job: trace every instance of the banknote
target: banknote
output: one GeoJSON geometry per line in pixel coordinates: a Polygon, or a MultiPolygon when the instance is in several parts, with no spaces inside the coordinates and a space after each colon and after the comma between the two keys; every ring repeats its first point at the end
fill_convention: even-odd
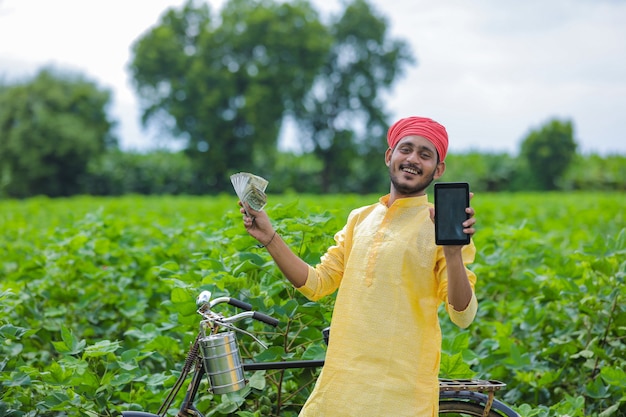
{"type": "Polygon", "coordinates": [[[230,179],[234,189],[240,201],[248,204],[254,210],[259,211],[263,209],[267,202],[267,198],[265,191],[268,184],[268,181],[261,177],[250,173],[242,172],[231,175],[230,179]]]}

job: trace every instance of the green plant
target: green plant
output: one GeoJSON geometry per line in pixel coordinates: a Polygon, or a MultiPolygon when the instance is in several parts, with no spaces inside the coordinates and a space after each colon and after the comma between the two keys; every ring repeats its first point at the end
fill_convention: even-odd
{"type": "MultiPolygon", "coordinates": [[[[198,329],[194,298],[203,289],[244,299],[256,308],[281,319],[276,331],[254,322],[243,322],[242,327],[260,332],[271,348],[265,351],[247,337],[239,338],[248,358],[263,360],[298,357],[319,358],[324,354],[320,331],[330,322],[333,297],[311,304],[288,285],[269,257],[243,229],[235,197],[134,197],[0,200],[0,414],[10,416],[109,416],[125,409],[156,411],[178,376],[187,351],[198,329]]],[[[625,195],[618,193],[477,194],[472,203],[478,215],[477,256],[472,268],[478,275],[479,316],[468,330],[459,330],[442,314],[443,345],[442,376],[494,378],[508,383],[507,389],[499,395],[525,416],[621,416],[626,409],[623,387],[626,362],[626,286],[626,242],[625,195]]],[[[377,196],[285,196],[271,196],[267,209],[284,239],[308,262],[315,265],[352,208],[375,201],[377,196]]],[[[198,403],[203,411],[216,407],[211,415],[265,416],[274,414],[293,415],[306,398],[315,376],[310,371],[250,374],[250,386],[238,394],[215,396],[205,392],[198,403]]]]}

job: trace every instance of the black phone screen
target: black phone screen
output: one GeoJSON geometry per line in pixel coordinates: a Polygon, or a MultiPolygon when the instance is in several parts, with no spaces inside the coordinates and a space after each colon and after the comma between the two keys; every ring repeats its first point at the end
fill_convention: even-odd
{"type": "Polygon", "coordinates": [[[435,240],[437,245],[464,245],[470,243],[470,236],[464,233],[462,223],[470,217],[464,210],[469,206],[469,183],[436,183],[434,187],[435,221],[435,240]]]}

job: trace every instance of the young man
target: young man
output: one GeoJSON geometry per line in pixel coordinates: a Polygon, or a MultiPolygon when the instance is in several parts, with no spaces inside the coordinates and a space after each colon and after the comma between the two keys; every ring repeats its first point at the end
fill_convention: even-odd
{"type": "MultiPolygon", "coordinates": [[[[302,417],[327,417],[436,416],[438,412],[438,378],[441,344],[441,332],[438,319],[438,307],[443,301],[452,321],[461,327],[467,327],[474,319],[477,303],[473,288],[477,277],[465,266],[473,261],[475,253],[473,242],[465,246],[436,246],[434,232],[434,208],[428,201],[425,191],[429,184],[443,175],[448,144],[447,132],[443,126],[429,118],[407,117],[392,125],[387,133],[388,148],[384,156],[391,180],[390,194],[380,198],[379,202],[352,211],[344,228],[335,235],[335,245],[329,248],[315,267],[310,266],[293,253],[273,228],[266,213],[248,209],[249,217],[242,208],[244,225],[249,233],[264,245],[282,272],[295,287],[313,301],[338,290],[331,325],[331,335],[324,367],[313,391],[300,413],[302,417]]],[[[470,217],[464,224],[464,233],[473,235],[475,222],[473,208],[467,207],[470,217]]]]}

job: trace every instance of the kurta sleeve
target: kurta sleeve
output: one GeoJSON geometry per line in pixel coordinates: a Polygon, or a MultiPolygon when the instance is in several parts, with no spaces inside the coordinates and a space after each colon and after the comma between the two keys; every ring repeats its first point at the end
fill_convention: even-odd
{"type": "Polygon", "coordinates": [[[335,234],[335,245],[330,247],[327,251],[321,258],[320,263],[314,267],[310,266],[308,272],[307,279],[304,285],[298,289],[304,296],[313,301],[316,301],[325,296],[333,293],[338,288],[342,278],[344,269],[345,235],[345,228],[335,234]]]}
{"type": "Polygon", "coordinates": [[[473,321],[475,317],[477,310],[478,305],[476,297],[474,292],[472,292],[472,297],[468,305],[465,310],[461,311],[456,311],[451,304],[447,304],[447,311],[452,322],[456,324],[459,327],[463,329],[467,328],[473,321]]]}

